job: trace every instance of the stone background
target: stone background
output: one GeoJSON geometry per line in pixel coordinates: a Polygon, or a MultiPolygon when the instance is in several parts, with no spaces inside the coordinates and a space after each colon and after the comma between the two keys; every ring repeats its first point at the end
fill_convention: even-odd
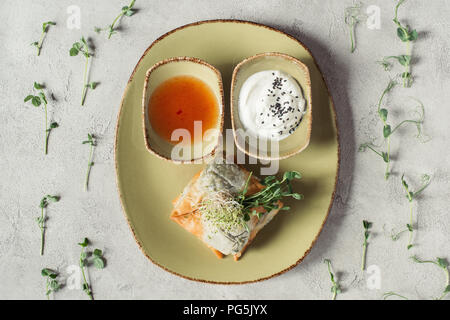
{"type": "MultiPolygon", "coordinates": [[[[393,19],[394,1],[365,0],[365,6],[374,5],[380,7],[381,29],[371,30],[362,22],[357,29],[357,51],[350,55],[343,11],[352,1],[236,0],[167,0],[137,1],[138,14],[121,22],[121,31],[110,40],[93,32],[93,27],[110,24],[127,0],[72,1],[1,0],[0,5],[0,105],[0,299],[44,299],[44,282],[39,270],[45,266],[56,268],[66,277],[72,265],[76,265],[79,254],[77,243],[86,235],[103,249],[107,258],[107,269],[91,270],[90,276],[97,299],[328,299],[331,295],[329,278],[323,258],[331,258],[344,290],[339,299],[381,299],[383,292],[393,290],[412,298],[428,299],[440,295],[444,286],[444,273],[435,266],[414,264],[408,257],[413,253],[429,260],[438,256],[450,259],[450,222],[448,208],[450,193],[449,148],[450,53],[448,32],[450,25],[450,4],[444,0],[425,1],[409,0],[400,10],[400,18],[418,29],[420,38],[414,45],[414,85],[411,89],[396,88],[387,100],[393,120],[403,119],[416,106],[409,96],[419,98],[426,107],[425,133],[432,139],[426,143],[417,142],[412,126],[401,129],[392,140],[393,176],[387,183],[383,178],[384,163],[372,153],[358,153],[357,146],[381,131],[374,106],[390,77],[376,62],[384,56],[404,53],[404,46],[397,38],[393,19]],[[160,35],[179,26],[200,20],[218,18],[250,20],[278,28],[295,36],[310,48],[324,74],[336,104],[342,149],[342,164],[336,198],[330,217],[312,252],[298,267],[278,277],[255,284],[230,286],[196,283],[173,276],[150,263],[139,250],[125,221],[116,191],[113,150],[116,119],[121,97],[132,70],[145,49],[160,35]],[[402,227],[408,219],[408,206],[400,182],[401,172],[406,173],[412,187],[419,185],[421,173],[433,174],[433,182],[414,205],[418,216],[417,248],[405,250],[406,237],[393,243],[389,235],[392,229],[402,227]],[[51,136],[49,155],[45,158],[42,151],[43,112],[22,101],[31,92],[33,81],[44,82],[54,95],[48,114],[61,125],[51,136]],[[83,62],[81,57],[69,57],[68,50],[81,35],[93,37],[96,50],[90,77],[101,82],[96,91],[88,94],[85,107],[80,109],[79,100],[81,91],[83,62]],[[371,276],[360,271],[363,218],[374,222],[367,261],[380,269],[381,289],[368,289],[367,279],[371,276]],[[45,257],[39,257],[39,230],[34,219],[39,213],[38,205],[42,194],[60,194],[63,200],[50,206],[45,257]],[[87,132],[93,132],[100,137],[91,178],[91,192],[82,192],[88,148],[80,144],[87,132]],[[39,58],[30,43],[39,39],[42,21],[55,20],[58,26],[50,28],[39,58]],[[74,4],[81,8],[81,30],[66,28],[67,7],[74,4]]],[[[57,294],[56,299],[87,299],[83,291],[65,289],[57,294]]]]}

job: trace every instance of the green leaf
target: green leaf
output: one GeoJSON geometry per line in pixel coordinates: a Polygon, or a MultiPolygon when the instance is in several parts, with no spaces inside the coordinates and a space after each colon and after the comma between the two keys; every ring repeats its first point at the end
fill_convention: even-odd
{"type": "Polygon", "coordinates": [[[407,247],[408,250],[412,248],[414,246],[411,244],[410,243],[407,247]]]}
{"type": "Polygon", "coordinates": [[[294,179],[301,179],[301,174],[299,172],[295,171],[288,171],[284,173],[283,178],[290,181],[294,179]]]}
{"type": "Polygon", "coordinates": [[[26,98],[24,100],[24,102],[26,102],[33,98],[35,96],[31,95],[30,95],[26,96],[26,98]]]}
{"type": "Polygon", "coordinates": [[[416,30],[415,29],[413,30],[411,32],[410,31],[408,35],[408,39],[409,41],[413,41],[417,40],[418,36],[418,34],[416,30]]]}
{"type": "Polygon", "coordinates": [[[388,153],[384,152],[382,152],[382,157],[385,163],[388,163],[389,161],[389,157],[388,153]]]}
{"type": "Polygon", "coordinates": [[[384,123],[387,119],[388,115],[388,110],[383,108],[384,109],[380,109],[378,113],[379,113],[380,118],[384,123]]]}
{"type": "Polygon", "coordinates": [[[440,267],[446,269],[448,267],[448,263],[446,259],[441,258],[437,258],[437,262],[440,267]]]}
{"type": "Polygon", "coordinates": [[[391,126],[389,125],[385,125],[383,128],[383,136],[386,138],[390,136],[391,132],[391,126]]]}
{"type": "Polygon", "coordinates": [[[385,58],[385,59],[389,59],[389,58],[397,60],[402,66],[409,66],[411,61],[411,56],[409,55],[401,55],[397,56],[390,56],[385,58]]]}
{"type": "Polygon", "coordinates": [[[47,206],[47,202],[46,197],[43,197],[40,202],[40,203],[39,207],[41,208],[45,208],[47,206]]]}
{"type": "Polygon", "coordinates": [[[42,29],[42,30],[44,33],[48,31],[48,26],[51,25],[56,25],[56,23],[51,21],[49,21],[44,23],[43,22],[42,29]]]}
{"type": "Polygon", "coordinates": [[[103,269],[104,267],[104,260],[100,257],[95,257],[94,260],[94,266],[99,269],[103,269]]]}
{"type": "Polygon", "coordinates": [[[289,206],[288,206],[283,206],[280,210],[286,211],[291,209],[290,208],[289,206]]]}
{"type": "Polygon", "coordinates": [[[32,100],[31,101],[33,105],[37,107],[41,105],[41,99],[37,96],[33,96],[32,100]]]}
{"type": "Polygon", "coordinates": [[[363,225],[364,229],[370,229],[372,227],[372,223],[368,221],[364,220],[363,221],[363,225]]]}
{"type": "Polygon", "coordinates": [[[55,195],[56,196],[50,195],[48,195],[46,196],[49,201],[54,202],[58,202],[60,199],[60,197],[55,195]]]}
{"type": "Polygon", "coordinates": [[[47,275],[48,277],[50,273],[51,275],[51,270],[47,268],[45,268],[41,270],[41,275],[46,277],[47,275]]]}
{"type": "Polygon", "coordinates": [[[45,88],[43,86],[43,85],[40,84],[36,82],[34,82],[34,88],[38,90],[45,88]]]}
{"type": "Polygon", "coordinates": [[[102,257],[103,253],[102,254],[102,250],[98,249],[95,249],[93,253],[94,256],[98,257],[102,257]]]}
{"type": "Polygon", "coordinates": [[[407,183],[404,178],[404,173],[401,178],[402,184],[406,190],[407,189],[409,188],[409,187],[407,183]]]}
{"type": "Polygon", "coordinates": [[[87,84],[86,83],[86,87],[90,87],[88,88],[95,90],[96,86],[97,88],[98,82],[91,82],[87,84]]]}
{"type": "Polygon", "coordinates": [[[77,56],[79,52],[79,50],[77,48],[73,47],[72,47],[69,52],[70,56],[77,56]]]}
{"type": "Polygon", "coordinates": [[[444,293],[449,293],[450,291],[450,285],[449,285],[444,289],[444,293]]]}
{"type": "Polygon", "coordinates": [[[303,195],[302,194],[294,193],[293,192],[292,196],[294,199],[299,200],[303,199],[303,195]]]}
{"type": "Polygon", "coordinates": [[[56,279],[58,275],[56,273],[52,273],[48,275],[50,276],[49,277],[52,279],[56,279]]]}
{"type": "Polygon", "coordinates": [[[58,128],[59,126],[60,125],[56,122],[52,122],[49,127],[51,129],[58,128]]]}
{"type": "Polygon", "coordinates": [[[411,57],[410,55],[400,55],[398,58],[399,63],[403,66],[408,66],[410,65],[411,57]]]}
{"type": "Polygon", "coordinates": [[[400,39],[401,41],[405,42],[409,41],[409,36],[408,32],[405,28],[401,27],[398,27],[397,30],[397,35],[400,39]]]}
{"type": "Polygon", "coordinates": [[[128,9],[130,10],[126,10],[124,13],[124,15],[129,17],[133,15],[135,12],[134,10],[128,9]]]}
{"type": "Polygon", "coordinates": [[[86,246],[90,243],[89,242],[87,238],[84,238],[83,242],[77,244],[80,245],[82,247],[88,247],[86,246]]]}
{"type": "Polygon", "coordinates": [[[244,221],[249,221],[250,220],[250,216],[246,213],[246,215],[245,213],[243,217],[244,221]]]}
{"type": "Polygon", "coordinates": [[[268,176],[264,178],[263,183],[264,185],[268,185],[269,184],[277,178],[274,176],[268,176]]]}
{"type": "Polygon", "coordinates": [[[50,283],[50,286],[53,291],[57,291],[60,287],[60,285],[56,280],[52,280],[50,283]]]}
{"type": "Polygon", "coordinates": [[[413,229],[412,225],[408,224],[406,225],[408,230],[411,232],[413,232],[413,229]]]}

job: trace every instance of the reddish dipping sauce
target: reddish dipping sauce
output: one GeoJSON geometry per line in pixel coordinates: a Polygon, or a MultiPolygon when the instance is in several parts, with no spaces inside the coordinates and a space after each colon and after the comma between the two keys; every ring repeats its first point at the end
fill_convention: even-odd
{"type": "Polygon", "coordinates": [[[178,76],[169,79],[159,85],[154,91],[149,100],[148,113],[150,122],[152,127],[159,136],[172,143],[177,143],[177,141],[171,141],[171,136],[173,131],[180,128],[187,129],[191,136],[191,142],[194,142],[194,121],[202,121],[202,135],[208,130],[217,126],[219,109],[216,97],[213,91],[206,83],[199,79],[191,76],[178,76]]]}

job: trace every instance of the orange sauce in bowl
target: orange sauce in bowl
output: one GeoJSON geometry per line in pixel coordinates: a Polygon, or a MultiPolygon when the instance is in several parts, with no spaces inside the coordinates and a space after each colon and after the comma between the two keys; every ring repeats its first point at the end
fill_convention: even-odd
{"type": "Polygon", "coordinates": [[[219,109],[216,96],[208,84],[197,78],[192,76],[176,76],[165,81],[156,88],[149,99],[148,110],[149,121],[152,127],[159,136],[172,143],[177,143],[177,141],[171,141],[172,132],[177,129],[185,129],[190,133],[191,139],[191,143],[198,142],[193,139],[199,140],[207,130],[217,126],[219,119],[219,109]],[[194,121],[202,121],[202,136],[200,137],[194,137],[194,121]]]}

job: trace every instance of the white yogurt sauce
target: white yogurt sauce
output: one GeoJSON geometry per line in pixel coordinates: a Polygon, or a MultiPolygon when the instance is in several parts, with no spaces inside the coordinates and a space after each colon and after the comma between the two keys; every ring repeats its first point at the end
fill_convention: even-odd
{"type": "Polygon", "coordinates": [[[250,76],[243,84],[239,96],[239,114],[240,120],[245,130],[251,134],[258,137],[278,141],[284,139],[293,133],[300,123],[305,112],[306,101],[304,99],[301,87],[293,77],[287,73],[275,70],[268,70],[258,72],[250,76]]]}

